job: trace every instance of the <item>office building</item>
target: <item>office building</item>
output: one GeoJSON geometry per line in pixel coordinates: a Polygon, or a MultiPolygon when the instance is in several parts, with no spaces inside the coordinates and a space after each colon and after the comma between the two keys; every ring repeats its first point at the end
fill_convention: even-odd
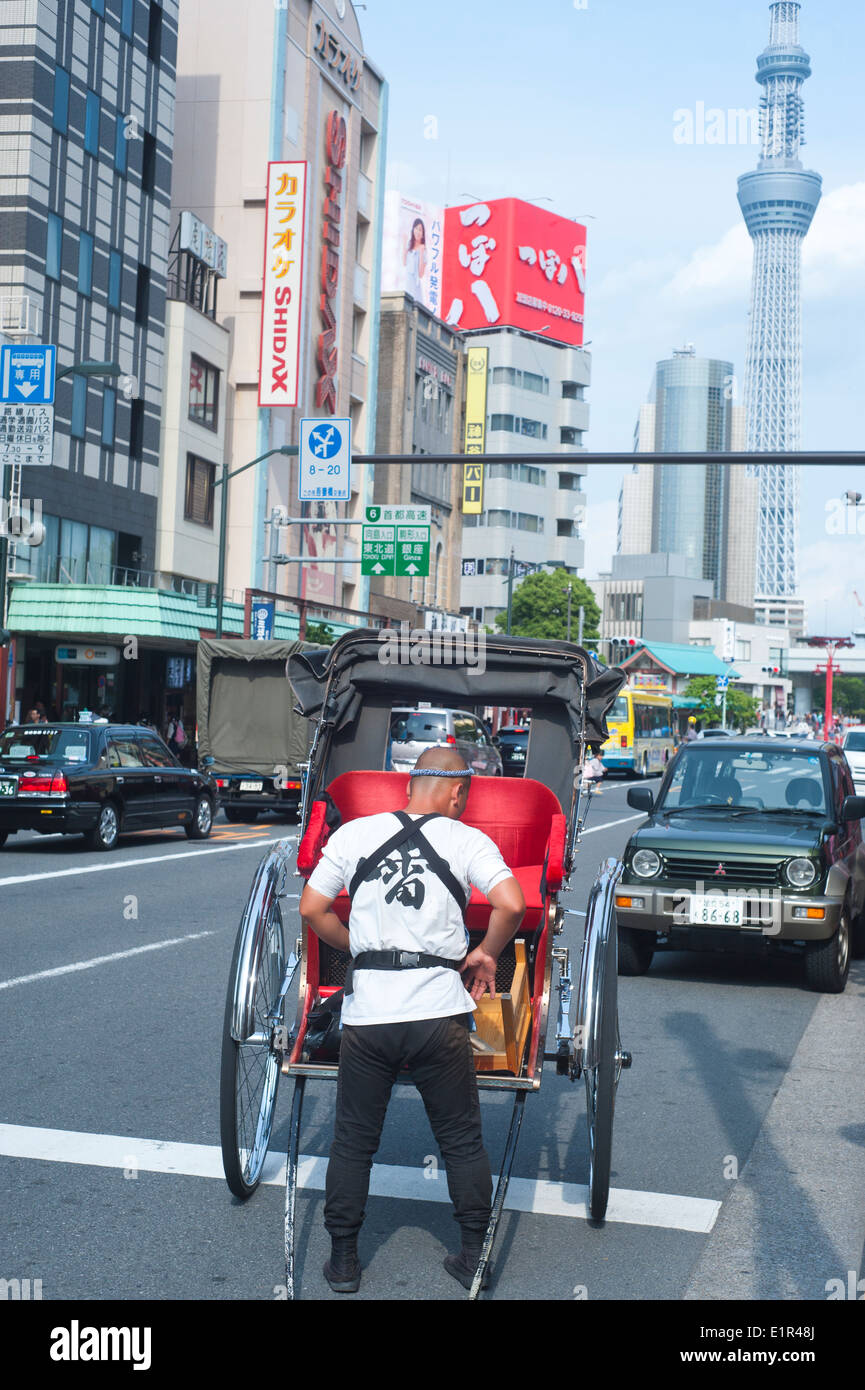
{"type": "Polygon", "coordinates": [[[642,406],[635,435],[635,453],[676,453],[690,456],[681,463],[635,463],[634,470],[624,478],[619,500],[617,549],[623,555],[664,554],[687,556],[696,563],[700,577],[712,581],[715,597],[746,606],[752,605],[757,484],[739,467],[700,460],[699,454],[736,451],[742,446],[743,410],[733,404],[734,364],[700,357],[690,344],[656,366],[648,401],[642,406]]]}
{"type": "MultiPolygon", "coordinates": [[[[226,456],[232,470],[278,448],[297,446],[301,417],[350,418],[355,459],[375,446],[375,395],[387,85],[364,51],[356,11],[346,0],[252,0],[240,7],[231,0],[184,0],[180,20],[172,230],[187,209],[230,246],[226,278],[220,285],[220,316],[232,325],[232,343],[224,393],[226,456]],[[296,406],[259,405],[268,163],[306,162],[305,205],[293,223],[291,253],[303,252],[303,294],[291,332],[298,349],[299,381],[296,406]]],[[[297,461],[278,454],[233,480],[229,486],[226,591],[235,600],[267,581],[266,548],[285,557],[303,555],[303,563],[276,565],[278,590],[326,607],[368,608],[368,582],[361,579],[359,560],[359,529],[330,524],[338,517],[359,520],[372,498],[371,470],[358,461],[352,469],[350,501],[305,502],[306,524],[282,528],[276,546],[268,546],[265,524],[278,507],[284,516],[300,517],[297,461]]]]}

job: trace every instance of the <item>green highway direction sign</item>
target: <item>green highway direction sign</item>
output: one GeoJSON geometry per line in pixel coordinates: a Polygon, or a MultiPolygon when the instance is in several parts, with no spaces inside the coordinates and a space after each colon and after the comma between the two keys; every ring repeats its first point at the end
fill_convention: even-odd
{"type": "Polygon", "coordinates": [[[430,508],[426,506],[402,505],[384,505],[366,507],[366,522],[362,531],[362,576],[425,577],[429,575],[430,530],[430,508]]]}

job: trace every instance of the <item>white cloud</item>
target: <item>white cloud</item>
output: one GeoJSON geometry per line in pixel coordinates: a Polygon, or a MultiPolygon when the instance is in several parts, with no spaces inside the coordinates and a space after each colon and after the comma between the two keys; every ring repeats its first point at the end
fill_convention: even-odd
{"type": "Polygon", "coordinates": [[[674,275],[667,287],[670,293],[681,296],[708,298],[722,295],[726,300],[735,295],[746,295],[750,281],[752,254],[751,240],[744,223],[732,228],[713,246],[698,248],[693,254],[689,262],[674,275]]]}
{"type": "MultiPolygon", "coordinates": [[[[849,292],[851,271],[865,271],[865,186],[865,182],[840,187],[823,196],[803,248],[803,291],[808,298],[826,297],[849,292]]],[[[743,221],[726,232],[717,243],[696,249],[688,262],[677,271],[667,286],[670,293],[705,300],[749,292],[753,245],[743,221]]]]}

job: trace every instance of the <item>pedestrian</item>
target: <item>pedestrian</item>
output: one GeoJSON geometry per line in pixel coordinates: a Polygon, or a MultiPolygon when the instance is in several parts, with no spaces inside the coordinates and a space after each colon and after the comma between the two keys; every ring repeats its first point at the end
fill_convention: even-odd
{"type": "Polygon", "coordinates": [[[419,1091],[445,1163],[449,1192],[462,1233],[462,1251],[445,1259],[445,1269],[467,1289],[472,1285],[490,1216],[492,1191],[490,1167],[483,1143],[481,1116],[470,1036],[471,1014],[487,989],[494,995],[497,957],[519,928],[526,907],[523,893],[494,842],[482,832],[461,823],[472,774],[456,750],[440,746],[423,752],[409,776],[407,812],[361,816],[332,833],[302,894],[299,913],[321,940],[352,955],[345,987],[334,1135],[327,1172],[324,1220],[333,1246],[323,1274],[334,1292],[356,1292],[361,1273],[357,1244],[367,1199],[370,1174],[393,1085],[405,1065],[419,1091]],[[486,936],[470,954],[463,915],[473,884],[493,905],[486,936]],[[352,899],[348,929],[342,925],[330,905],[344,886],[352,899]]]}
{"type": "Polygon", "coordinates": [[[596,746],[589,749],[590,755],[584,764],[583,773],[583,790],[592,790],[597,794],[603,792],[599,782],[607,773],[596,746]]]}
{"type": "Polygon", "coordinates": [[[685,738],[687,742],[695,741],[697,738],[697,724],[696,717],[690,716],[688,719],[688,725],[685,738]]]}

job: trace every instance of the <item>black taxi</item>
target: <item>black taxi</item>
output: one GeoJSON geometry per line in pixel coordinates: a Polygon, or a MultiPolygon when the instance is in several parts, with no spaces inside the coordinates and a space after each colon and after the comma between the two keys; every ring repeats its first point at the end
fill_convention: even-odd
{"type": "Polygon", "coordinates": [[[12,832],[27,830],[47,834],[82,834],[87,849],[112,850],[123,832],[182,825],[189,839],[207,839],[218,804],[218,790],[206,772],[182,767],[157,733],[147,727],[97,722],[89,723],[58,723],[9,726],[0,736],[0,847],[12,832]]]}

